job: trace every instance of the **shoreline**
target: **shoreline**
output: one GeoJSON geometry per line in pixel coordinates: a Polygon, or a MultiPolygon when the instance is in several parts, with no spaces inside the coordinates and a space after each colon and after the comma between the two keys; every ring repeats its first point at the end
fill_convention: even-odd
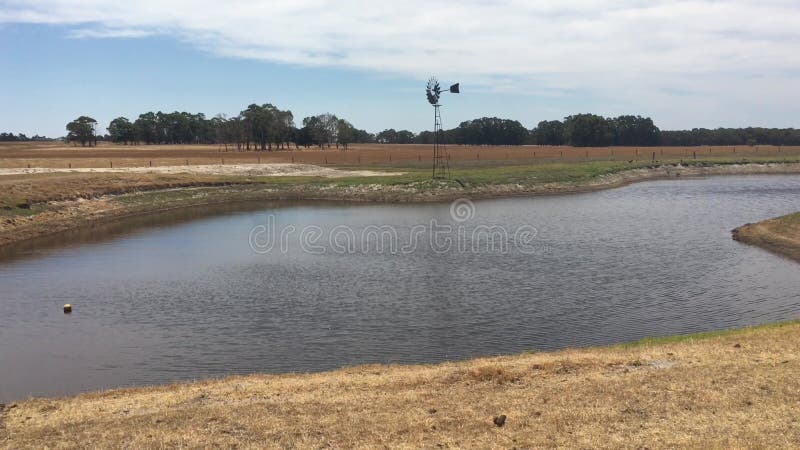
{"type": "Polygon", "coordinates": [[[746,224],[732,230],[732,238],[737,241],[762,248],[774,254],[788,258],[800,263],[800,212],[769,219],[753,224],[746,224]]]}
{"type": "Polygon", "coordinates": [[[146,387],[123,388],[59,398],[31,398],[0,407],[0,448],[35,447],[58,441],[61,448],[79,448],[87,441],[103,447],[185,447],[238,446],[243,448],[388,446],[393,448],[466,447],[639,447],[644,446],[710,448],[792,448],[800,444],[800,430],[795,426],[800,387],[796,382],[800,366],[795,344],[800,336],[800,320],[730,330],[653,338],[609,346],[481,358],[427,365],[364,365],[317,373],[272,375],[254,374],[146,387]],[[494,423],[500,414],[508,417],[501,428],[494,423]]]}
{"type": "Polygon", "coordinates": [[[230,203],[278,200],[298,201],[302,200],[392,203],[420,203],[453,201],[459,198],[467,198],[475,200],[529,196],[575,194],[615,188],[639,182],[666,179],[723,175],[776,174],[800,174],[800,162],[690,165],[686,166],[669,164],[648,168],[634,168],[575,182],[548,182],[529,184],[492,184],[473,186],[461,186],[459,182],[431,182],[388,185],[363,182],[351,185],[321,184],[286,184],[278,187],[251,182],[213,182],[179,183],[174,187],[149,189],[145,186],[119,187],[108,193],[73,199],[52,201],[31,205],[25,204],[26,208],[45,207],[42,211],[26,216],[0,217],[0,248],[7,248],[13,245],[100,223],[105,223],[179,209],[230,203]]]}

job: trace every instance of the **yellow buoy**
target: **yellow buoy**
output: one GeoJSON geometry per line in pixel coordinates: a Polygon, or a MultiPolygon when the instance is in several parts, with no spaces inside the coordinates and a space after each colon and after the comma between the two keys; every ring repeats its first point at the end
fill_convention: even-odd
{"type": "Polygon", "coordinates": [[[71,304],[65,304],[63,308],[64,309],[64,313],[70,313],[72,312],[72,308],[71,304]]]}

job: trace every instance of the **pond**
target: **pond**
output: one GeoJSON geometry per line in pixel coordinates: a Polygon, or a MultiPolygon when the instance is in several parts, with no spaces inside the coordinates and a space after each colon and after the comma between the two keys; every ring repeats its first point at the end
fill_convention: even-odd
{"type": "Polygon", "coordinates": [[[610,190],[572,195],[422,204],[264,203],[188,210],[96,227],[6,249],[0,270],[0,401],[134,385],[144,385],[244,373],[317,371],[364,363],[427,363],[480,356],[616,343],[645,337],[720,329],[800,317],[800,265],[731,239],[732,227],[800,210],[800,176],[771,175],[652,181],[610,190]],[[65,303],[73,304],[73,314],[61,312],[65,303]]]}

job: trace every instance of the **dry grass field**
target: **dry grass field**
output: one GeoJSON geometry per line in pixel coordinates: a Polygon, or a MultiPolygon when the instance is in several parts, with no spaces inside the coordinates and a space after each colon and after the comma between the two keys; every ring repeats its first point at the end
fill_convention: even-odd
{"type": "Polygon", "coordinates": [[[426,366],[362,366],[315,374],[245,376],[158,387],[113,390],[57,399],[32,399],[8,406],[0,414],[0,447],[8,449],[33,448],[365,448],[629,448],[773,449],[800,448],[800,322],[727,332],[651,340],[628,345],[480,359],[426,366]],[[501,427],[494,422],[502,415],[507,416],[501,427]]]}
{"type": "MultiPolygon", "coordinates": [[[[428,145],[353,144],[347,151],[315,148],[267,151],[237,151],[232,147],[213,145],[145,145],[131,146],[103,143],[95,147],[76,147],[66,143],[0,143],[0,168],[48,167],[52,168],[83,167],[139,167],[179,165],[263,163],[294,163],[347,166],[429,167],[432,147],[428,145]]],[[[553,162],[620,161],[685,160],[716,158],[797,158],[800,154],[800,147],[750,146],[678,147],[617,147],[583,148],[540,146],[462,146],[452,145],[447,147],[452,166],[473,165],[482,161],[497,164],[531,164],[553,162]]]]}

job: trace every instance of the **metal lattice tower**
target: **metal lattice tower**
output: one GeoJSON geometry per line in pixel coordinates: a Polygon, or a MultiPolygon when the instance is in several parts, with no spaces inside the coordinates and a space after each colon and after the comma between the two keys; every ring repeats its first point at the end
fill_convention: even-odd
{"type": "Polygon", "coordinates": [[[438,80],[434,77],[431,77],[426,88],[426,95],[429,102],[434,107],[435,115],[435,119],[433,139],[433,179],[450,179],[449,160],[444,141],[444,133],[442,128],[439,99],[442,92],[460,93],[460,88],[458,83],[451,85],[449,89],[443,91],[440,87],[438,80]]]}
{"type": "Polygon", "coordinates": [[[435,120],[433,142],[433,179],[450,179],[449,160],[444,139],[441,120],[440,107],[439,103],[434,105],[435,115],[435,120]]]}

